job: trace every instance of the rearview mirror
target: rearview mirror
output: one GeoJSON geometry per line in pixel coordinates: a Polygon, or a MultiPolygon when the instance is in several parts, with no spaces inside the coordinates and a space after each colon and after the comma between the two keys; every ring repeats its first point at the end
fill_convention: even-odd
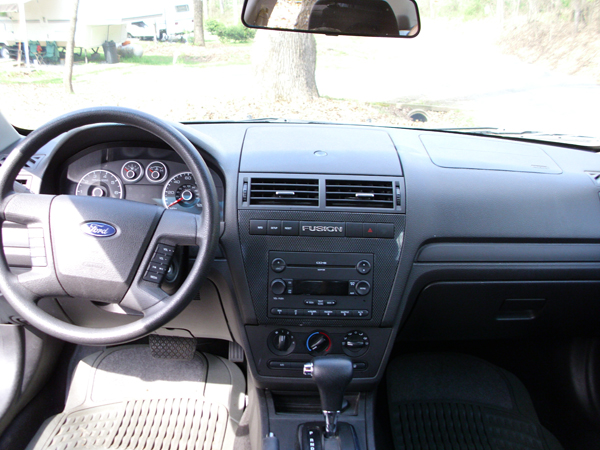
{"type": "Polygon", "coordinates": [[[417,35],[420,29],[420,20],[417,6],[414,0],[245,0],[242,16],[242,21],[247,27],[255,28],[315,33],[333,35],[342,35],[388,37],[413,37],[417,35]]]}

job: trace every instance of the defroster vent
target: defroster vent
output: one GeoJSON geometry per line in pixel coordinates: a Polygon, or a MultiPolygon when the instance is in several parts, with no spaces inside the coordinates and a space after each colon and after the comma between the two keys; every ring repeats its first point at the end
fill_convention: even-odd
{"type": "Polygon", "coordinates": [[[319,202],[319,184],[318,179],[267,178],[252,178],[250,188],[250,205],[268,205],[291,206],[318,206],[319,202]]]}
{"type": "Polygon", "coordinates": [[[326,207],[332,207],[355,208],[367,208],[394,209],[395,203],[392,181],[354,180],[326,180],[326,207]]]}

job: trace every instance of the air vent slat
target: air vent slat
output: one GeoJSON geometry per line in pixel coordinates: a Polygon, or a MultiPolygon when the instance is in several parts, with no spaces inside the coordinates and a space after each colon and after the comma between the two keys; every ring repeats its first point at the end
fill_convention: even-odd
{"type": "Polygon", "coordinates": [[[319,198],[319,184],[317,179],[257,178],[251,180],[249,202],[251,205],[310,206],[318,206],[319,198]]]}
{"type": "Polygon", "coordinates": [[[394,209],[395,205],[393,191],[393,183],[389,181],[357,180],[326,180],[326,206],[333,207],[356,208],[365,208],[394,209]]]}
{"type": "MultiPolygon", "coordinates": [[[[31,168],[37,164],[44,156],[45,155],[35,155],[32,157],[25,163],[24,168],[31,168]]],[[[7,157],[8,156],[3,156],[0,160],[0,168],[5,161],[7,157]]]]}

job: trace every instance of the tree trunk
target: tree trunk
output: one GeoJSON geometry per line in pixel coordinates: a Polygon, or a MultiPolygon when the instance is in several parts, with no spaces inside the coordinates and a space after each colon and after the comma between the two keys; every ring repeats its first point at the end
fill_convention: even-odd
{"type": "Polygon", "coordinates": [[[194,0],[193,4],[194,10],[194,45],[201,46],[205,46],[204,32],[203,19],[203,0],[194,0]]]}
{"type": "Polygon", "coordinates": [[[253,64],[256,81],[261,98],[271,101],[289,101],[293,100],[300,101],[306,101],[318,97],[318,93],[315,79],[316,61],[316,42],[313,34],[266,31],[258,30],[253,47],[253,64]]]}
{"type": "Polygon", "coordinates": [[[497,0],[496,9],[496,13],[498,24],[500,31],[503,29],[504,19],[504,0],[497,0]]]}
{"type": "Polygon", "coordinates": [[[74,54],[74,45],[77,17],[77,13],[79,4],[79,0],[72,0],[72,14],[70,22],[69,38],[67,42],[65,61],[65,69],[63,82],[66,93],[74,93],[72,85],[72,78],[74,54]]]}
{"type": "Polygon", "coordinates": [[[537,15],[537,7],[536,0],[528,0],[528,19],[531,20],[537,15]]]}
{"type": "Polygon", "coordinates": [[[303,3],[302,8],[298,16],[295,26],[296,29],[305,30],[309,30],[309,24],[310,14],[314,5],[316,2],[316,0],[304,0],[303,3]]]}

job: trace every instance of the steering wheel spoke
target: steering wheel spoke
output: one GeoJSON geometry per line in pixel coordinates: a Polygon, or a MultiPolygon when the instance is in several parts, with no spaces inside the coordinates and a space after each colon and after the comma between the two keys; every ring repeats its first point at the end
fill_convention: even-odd
{"type": "Polygon", "coordinates": [[[3,202],[3,218],[8,221],[27,226],[32,267],[30,271],[25,272],[16,276],[19,284],[27,290],[22,295],[30,293],[38,298],[56,296],[62,296],[67,295],[59,283],[55,269],[49,223],[50,209],[54,196],[47,195],[19,194],[14,193],[5,198],[3,202]]]}
{"type": "Polygon", "coordinates": [[[173,210],[166,209],[162,215],[135,276],[134,282],[120,304],[123,308],[144,313],[150,308],[158,309],[154,306],[161,302],[167,301],[169,297],[159,286],[168,270],[176,245],[189,246],[199,246],[207,239],[202,233],[202,221],[199,215],[173,210]]]}

